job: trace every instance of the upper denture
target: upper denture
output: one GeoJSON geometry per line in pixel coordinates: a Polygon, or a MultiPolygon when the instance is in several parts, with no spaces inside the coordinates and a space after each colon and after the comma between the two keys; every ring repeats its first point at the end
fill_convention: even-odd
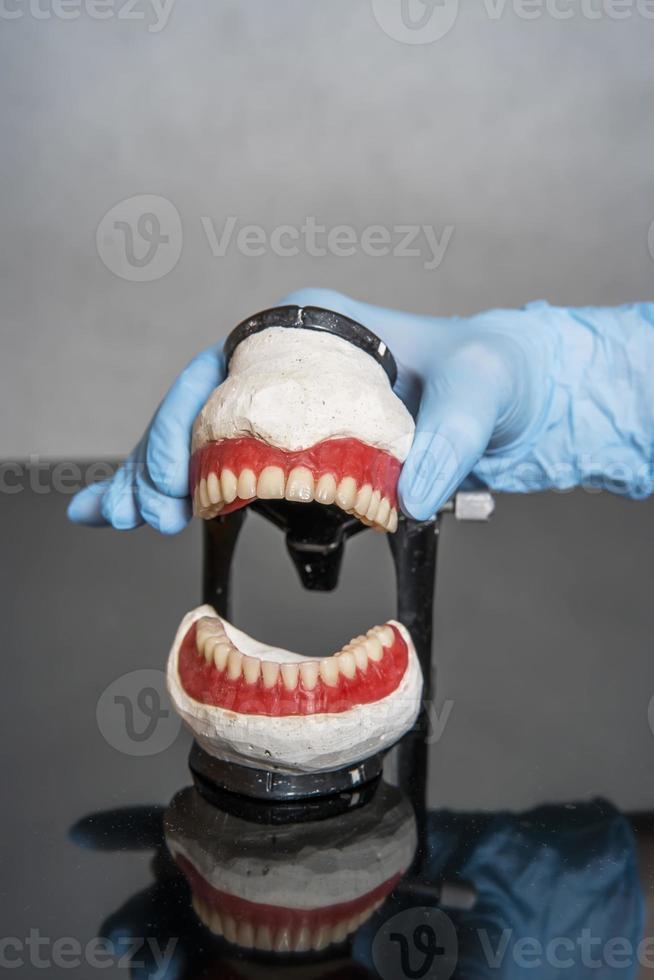
{"type": "Polygon", "coordinates": [[[315,500],[324,504],[336,503],[343,510],[356,514],[363,522],[391,532],[397,528],[397,486],[401,463],[395,456],[353,438],[329,439],[303,450],[286,451],[250,436],[211,441],[196,449],[191,460],[190,484],[196,514],[204,519],[227,513],[255,499],[284,499],[304,503],[315,500]]]}

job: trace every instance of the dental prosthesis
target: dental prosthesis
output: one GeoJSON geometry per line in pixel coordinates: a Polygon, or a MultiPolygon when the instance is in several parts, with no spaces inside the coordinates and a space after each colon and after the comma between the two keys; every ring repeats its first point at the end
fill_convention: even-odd
{"type": "Polygon", "coordinates": [[[242,948],[285,954],[319,951],[343,941],[371,917],[383,903],[413,860],[417,841],[416,825],[412,807],[398,790],[382,782],[371,801],[355,811],[318,821],[283,825],[263,825],[217,809],[190,787],[178,793],[165,816],[165,834],[168,850],[190,884],[193,907],[199,919],[213,933],[242,948]]]}
{"type": "MultiPolygon", "coordinates": [[[[413,419],[392,389],[395,365],[384,344],[361,326],[326,311],[288,307],[260,314],[236,328],[225,343],[229,377],[210,395],[193,428],[190,482],[195,514],[207,520],[223,517],[257,499],[337,507],[377,530],[393,532],[397,527],[397,481],[413,437],[413,419]]],[[[336,771],[389,748],[414,724],[420,709],[423,676],[411,636],[401,623],[391,620],[355,638],[331,656],[309,657],[263,644],[237,629],[207,604],[186,614],[178,630],[168,662],[168,685],[174,706],[207,754],[228,762],[291,774],[336,771]]]]}

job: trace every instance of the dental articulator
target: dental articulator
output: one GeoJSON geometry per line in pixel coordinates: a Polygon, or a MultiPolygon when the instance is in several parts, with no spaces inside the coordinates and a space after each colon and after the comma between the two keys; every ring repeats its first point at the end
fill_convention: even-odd
{"type": "Polygon", "coordinates": [[[386,755],[395,748],[387,766],[415,804],[418,820],[424,811],[427,758],[425,703],[431,698],[431,649],[438,534],[443,511],[463,520],[487,520],[494,506],[488,492],[459,493],[432,519],[420,522],[399,513],[396,484],[413,439],[414,420],[393,390],[398,371],[391,350],[369,330],[349,318],[320,308],[287,306],[264,311],[236,326],[225,343],[227,378],[211,395],[194,423],[190,480],[195,515],[204,520],[204,604],[183,617],[168,662],[168,686],[174,706],[195,736],[189,762],[197,788],[210,801],[223,805],[226,797],[238,796],[249,813],[284,815],[290,820],[339,813],[369,798],[379,780],[386,755]],[[328,592],[336,588],[347,541],[370,528],[388,535],[396,582],[396,617],[349,641],[331,656],[307,657],[254,640],[230,623],[231,572],[238,539],[249,507],[278,528],[305,589],[328,592]]]}

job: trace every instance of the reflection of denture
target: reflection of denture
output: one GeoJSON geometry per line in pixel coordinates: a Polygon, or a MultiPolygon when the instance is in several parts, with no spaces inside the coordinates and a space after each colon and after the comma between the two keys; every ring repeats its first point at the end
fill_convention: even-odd
{"type": "Polygon", "coordinates": [[[268,826],[256,824],[221,811],[204,801],[195,790],[187,789],[177,795],[166,816],[166,840],[170,852],[191,886],[193,907],[204,925],[212,932],[241,947],[284,953],[317,951],[345,940],[381,906],[413,859],[416,843],[415,820],[410,806],[395,788],[381,783],[372,801],[355,811],[312,823],[268,826]]]}
{"type": "Polygon", "coordinates": [[[210,754],[254,765],[272,766],[289,771],[317,771],[342,767],[389,747],[414,723],[419,708],[422,679],[413,643],[406,629],[394,620],[352,640],[331,657],[311,658],[260,643],[219,617],[210,606],[202,606],[187,615],[180,626],[169,658],[168,685],[175,707],[192,728],[200,745],[210,754]]]}
{"type": "Polygon", "coordinates": [[[397,479],[413,439],[414,423],[400,399],[393,393],[387,372],[370,354],[339,336],[312,330],[271,326],[242,340],[231,355],[228,379],[213,392],[194,423],[190,482],[195,514],[206,519],[232,511],[255,498],[334,504],[380,530],[394,531],[397,526],[397,479]]]}

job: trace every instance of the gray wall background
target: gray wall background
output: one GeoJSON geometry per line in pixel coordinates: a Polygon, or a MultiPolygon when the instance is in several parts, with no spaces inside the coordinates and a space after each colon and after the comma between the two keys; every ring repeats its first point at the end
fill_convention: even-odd
{"type": "MultiPolygon", "coordinates": [[[[382,29],[368,0],[176,3],[164,29],[152,33],[151,7],[146,20],[111,18],[42,19],[6,1],[22,15],[0,21],[0,77],[4,94],[0,178],[3,358],[0,370],[0,456],[117,456],[130,449],[179,366],[245,316],[300,285],[326,285],[375,302],[423,312],[462,313],[544,297],[557,304],[612,303],[653,297],[654,268],[647,235],[654,216],[654,122],[652,112],[654,23],[633,10],[627,19],[543,16],[526,21],[509,2],[499,19],[481,2],[462,2],[452,30],[432,44],[403,44],[382,29]],[[329,226],[425,224],[455,228],[441,265],[429,271],[421,257],[247,256],[232,246],[222,259],[212,256],[201,218],[211,218],[219,232],[228,216],[272,230],[281,224],[301,225],[308,215],[329,226]],[[111,271],[119,252],[95,244],[99,222],[117,201],[153,194],[171,201],[181,216],[181,234],[169,227],[180,261],[154,281],[133,281],[111,271]]],[[[489,528],[448,524],[443,535],[435,649],[439,703],[454,701],[451,719],[433,754],[433,804],[496,807],[605,794],[624,807],[652,806],[650,700],[653,692],[651,592],[653,507],[600,495],[551,495],[502,500],[489,528]]],[[[52,644],[77,671],[77,708],[97,742],[92,715],[99,690],[126,670],[161,665],[179,617],[199,599],[199,527],[170,542],[144,530],[134,535],[101,534],[65,525],[65,498],[24,493],[3,501],[7,616],[14,623],[6,645],[23,642],[26,621],[35,650],[45,643],[28,601],[33,593],[58,613],[52,644]],[[96,631],[108,656],[90,662],[84,637],[96,631]],[[72,637],[72,609],[80,626],[72,637]]],[[[392,569],[372,535],[356,540],[339,604],[301,593],[272,531],[253,518],[237,575],[236,621],[275,643],[336,643],[389,613],[392,569]],[[275,578],[274,596],[261,586],[275,578]]],[[[184,746],[175,750],[175,764],[133,769],[116,755],[107,784],[108,802],[122,779],[125,803],[138,799],[141,774],[150,774],[143,798],[165,801],[184,778],[184,746]]],[[[44,720],[52,709],[51,690],[45,683],[36,695],[44,720]]],[[[121,217],[137,221],[138,201],[121,217]]]]}
{"type": "MultiPolygon", "coordinates": [[[[527,20],[513,0],[461,0],[453,28],[433,44],[403,44],[381,28],[370,0],[174,1],[168,19],[155,16],[149,0],[109,0],[108,19],[94,20],[92,0],[73,0],[64,21],[51,0],[4,0],[0,20],[0,78],[3,94],[0,178],[3,357],[0,396],[0,455],[94,456],[127,452],[182,363],[245,316],[300,285],[327,285],[372,301],[422,312],[458,313],[541,298],[566,304],[609,303],[652,297],[654,267],[646,238],[654,216],[653,21],[645,18],[633,2],[625,19],[614,19],[605,0],[558,1],[574,15],[563,21],[544,10],[527,20]],[[219,232],[229,215],[271,231],[281,224],[301,225],[308,214],[327,226],[422,223],[455,229],[440,267],[427,271],[423,257],[245,256],[232,245],[223,258],[213,257],[201,220],[210,217],[219,232]],[[152,282],[130,282],[110,272],[97,253],[95,233],[104,214],[119,201],[148,193],[165,197],[181,216],[182,251],[171,272],[152,282]]],[[[400,0],[374,0],[395,23],[400,0]]],[[[456,0],[447,0],[434,16],[457,12],[456,0]]],[[[421,0],[410,0],[413,17],[425,10],[421,0]]]]}

